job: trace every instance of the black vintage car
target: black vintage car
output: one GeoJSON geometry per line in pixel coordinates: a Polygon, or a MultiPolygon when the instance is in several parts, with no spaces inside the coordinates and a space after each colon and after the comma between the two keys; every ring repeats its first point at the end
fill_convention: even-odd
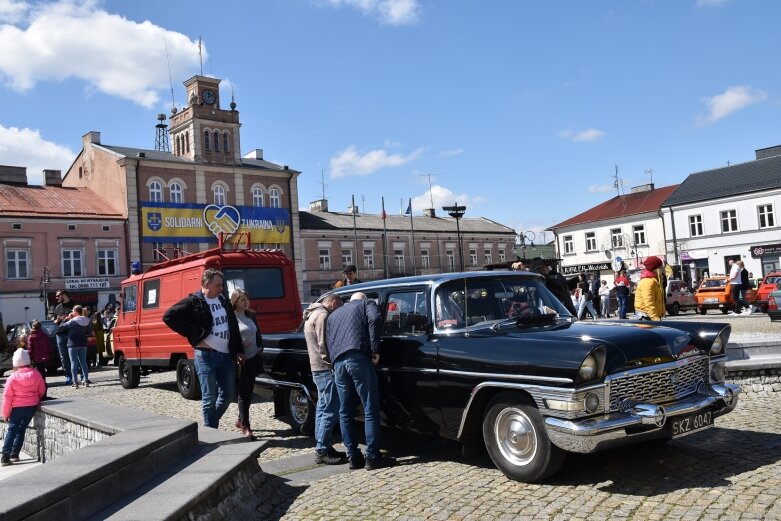
{"type": "MultiPolygon", "coordinates": [[[[712,426],[715,418],[734,409],[740,388],[725,382],[725,350],[730,332],[729,324],[575,320],[545,287],[541,276],[527,272],[491,271],[411,277],[351,285],[334,291],[345,300],[359,290],[379,304],[384,320],[378,371],[383,424],[407,430],[437,435],[467,443],[483,442],[496,466],[510,479],[539,482],[559,470],[566,452],[587,453],[622,444],[681,436],[712,426]]],[[[264,335],[264,374],[257,378],[257,391],[273,395],[276,413],[302,433],[312,434],[316,393],[310,374],[305,340],[302,333],[264,335]]]]}

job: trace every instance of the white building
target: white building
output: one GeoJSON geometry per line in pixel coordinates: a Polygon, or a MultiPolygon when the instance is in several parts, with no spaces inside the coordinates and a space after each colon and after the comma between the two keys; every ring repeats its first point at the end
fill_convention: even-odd
{"type": "Polygon", "coordinates": [[[556,247],[561,263],[561,274],[568,275],[583,272],[596,272],[599,277],[612,283],[616,269],[620,267],[626,268],[631,276],[636,273],[644,258],[652,255],[664,258],[666,254],[666,242],[664,226],[659,213],[662,203],[679,185],[656,188],[652,183],[631,189],[631,193],[617,196],[550,228],[556,236],[556,247]]]}
{"type": "Polygon", "coordinates": [[[781,204],[781,146],[756,150],[756,160],[748,162],[691,174],[663,204],[661,213],[664,223],[664,233],[666,237],[669,263],[683,265],[685,278],[697,281],[704,276],[728,273],[728,260],[743,260],[748,271],[758,278],[781,267],[781,233],[776,210],[781,204]]]}

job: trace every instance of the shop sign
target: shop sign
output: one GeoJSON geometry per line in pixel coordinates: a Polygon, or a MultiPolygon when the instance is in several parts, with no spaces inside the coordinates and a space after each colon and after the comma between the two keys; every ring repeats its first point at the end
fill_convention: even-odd
{"type": "Polygon", "coordinates": [[[781,255],[781,244],[770,244],[772,245],[767,245],[751,246],[750,250],[753,258],[760,258],[767,255],[781,255]]]}
{"type": "Polygon", "coordinates": [[[588,272],[603,271],[612,270],[610,263],[605,262],[603,263],[595,263],[578,265],[570,266],[562,266],[562,274],[566,275],[570,275],[584,272],[588,272]]]}
{"type": "Polygon", "coordinates": [[[69,290],[92,289],[102,289],[109,288],[110,286],[108,277],[85,277],[81,278],[71,278],[65,279],[65,288],[69,290]]]}

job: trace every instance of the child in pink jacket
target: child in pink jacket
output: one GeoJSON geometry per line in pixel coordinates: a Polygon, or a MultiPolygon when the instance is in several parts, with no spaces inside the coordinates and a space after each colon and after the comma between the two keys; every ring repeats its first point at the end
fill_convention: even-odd
{"type": "Polygon", "coordinates": [[[25,432],[35,413],[37,407],[46,390],[44,381],[40,373],[30,366],[30,355],[25,349],[19,348],[14,352],[13,359],[14,373],[7,379],[3,393],[2,417],[8,426],[3,443],[0,466],[6,466],[19,460],[19,456],[24,440],[25,432]]]}

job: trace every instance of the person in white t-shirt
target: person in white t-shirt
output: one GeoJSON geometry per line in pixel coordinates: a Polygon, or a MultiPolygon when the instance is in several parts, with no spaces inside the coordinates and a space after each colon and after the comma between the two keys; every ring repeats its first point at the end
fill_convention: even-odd
{"type": "Polygon", "coordinates": [[[194,363],[202,394],[202,409],[205,426],[217,428],[221,418],[234,396],[236,384],[236,363],[243,361],[244,351],[237,319],[232,306],[223,293],[223,273],[210,267],[203,273],[201,290],[189,295],[169,308],[164,315],[163,320],[166,325],[179,334],[186,337],[194,350],[194,363]]]}

